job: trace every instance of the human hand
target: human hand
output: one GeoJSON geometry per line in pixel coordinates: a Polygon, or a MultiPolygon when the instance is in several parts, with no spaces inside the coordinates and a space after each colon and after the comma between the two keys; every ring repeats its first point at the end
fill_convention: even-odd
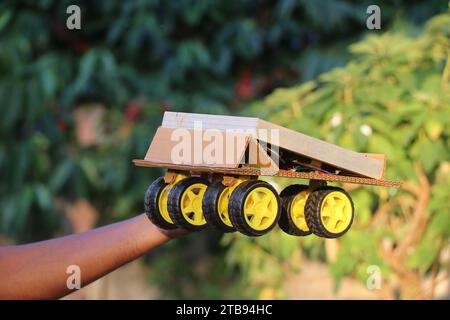
{"type": "Polygon", "coordinates": [[[157,227],[158,230],[163,234],[169,238],[173,239],[181,237],[186,235],[190,232],[188,230],[180,228],[174,229],[164,229],[157,227]]]}

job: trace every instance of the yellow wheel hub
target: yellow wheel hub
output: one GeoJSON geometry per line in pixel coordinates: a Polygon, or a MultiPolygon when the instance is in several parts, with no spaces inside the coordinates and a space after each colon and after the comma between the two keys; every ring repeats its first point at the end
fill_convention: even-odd
{"type": "Polygon", "coordinates": [[[222,192],[219,197],[218,202],[218,210],[219,216],[223,223],[229,227],[233,227],[231,222],[229,218],[228,207],[229,199],[233,190],[231,187],[226,187],[222,192]]]}
{"type": "Polygon", "coordinates": [[[295,226],[302,231],[309,231],[309,229],[306,222],[305,215],[305,205],[310,192],[309,190],[305,190],[295,196],[292,200],[290,211],[289,213],[295,226]]]}
{"type": "Polygon", "coordinates": [[[170,185],[165,186],[160,195],[158,200],[158,204],[159,210],[161,215],[165,221],[171,224],[175,224],[174,223],[170,216],[169,216],[167,203],[168,201],[169,192],[170,192],[172,185],[168,184],[170,185]]]}
{"type": "Polygon", "coordinates": [[[158,204],[159,210],[161,215],[165,221],[171,224],[175,224],[174,223],[169,214],[168,209],[168,204],[167,206],[168,198],[169,194],[174,185],[180,181],[186,178],[187,176],[183,174],[176,174],[176,175],[172,182],[165,186],[160,195],[158,199],[158,204]]]}
{"type": "Polygon", "coordinates": [[[201,226],[207,223],[203,215],[202,204],[202,199],[208,185],[201,183],[195,183],[188,187],[183,193],[181,200],[181,212],[186,221],[193,225],[197,226],[201,226]]]}
{"type": "Polygon", "coordinates": [[[244,203],[244,216],[245,220],[249,226],[255,230],[261,231],[266,229],[272,225],[276,219],[278,211],[278,203],[275,194],[271,190],[264,187],[258,187],[251,191],[247,196],[244,203]]]}
{"type": "Polygon", "coordinates": [[[338,191],[333,191],[326,195],[322,202],[320,213],[321,220],[323,225],[328,232],[337,234],[344,231],[348,227],[351,222],[352,214],[352,206],[350,200],[346,194],[342,192],[338,191]]]}

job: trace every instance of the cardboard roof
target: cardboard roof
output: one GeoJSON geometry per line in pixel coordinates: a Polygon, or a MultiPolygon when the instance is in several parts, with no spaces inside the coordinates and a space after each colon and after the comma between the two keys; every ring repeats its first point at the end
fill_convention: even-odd
{"type": "Polygon", "coordinates": [[[359,153],[321,140],[287,128],[253,117],[244,117],[213,115],[189,113],[173,112],[165,112],[162,123],[162,127],[167,128],[182,128],[189,129],[202,128],[199,130],[213,129],[223,131],[228,131],[245,132],[257,140],[277,145],[292,152],[353,173],[357,175],[381,180],[384,176],[385,166],[385,156],[381,155],[376,156],[369,154],[359,153]],[[275,140],[270,134],[265,137],[259,135],[260,130],[266,132],[272,130],[276,130],[278,135],[275,140]]]}
{"type": "Polygon", "coordinates": [[[237,168],[247,159],[246,164],[252,166],[258,167],[265,171],[266,175],[270,171],[276,172],[278,168],[259,143],[254,136],[248,133],[230,132],[215,130],[198,130],[182,128],[171,128],[159,127],[151,143],[144,160],[155,163],[184,166],[188,165],[201,167],[203,166],[220,169],[221,168],[237,168]]]}

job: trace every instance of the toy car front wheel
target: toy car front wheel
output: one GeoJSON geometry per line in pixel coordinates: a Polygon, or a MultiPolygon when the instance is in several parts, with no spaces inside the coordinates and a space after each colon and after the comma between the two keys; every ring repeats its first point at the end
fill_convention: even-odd
{"type": "Polygon", "coordinates": [[[167,202],[168,186],[170,185],[165,182],[163,177],[160,177],[153,182],[148,188],[145,194],[144,203],[144,210],[147,215],[153,224],[163,229],[174,229],[177,227],[169,215],[167,208],[167,202]]]}
{"type": "Polygon", "coordinates": [[[191,177],[182,180],[175,184],[170,193],[168,199],[168,211],[171,218],[176,225],[191,231],[196,231],[204,229],[207,225],[207,222],[203,214],[202,203],[204,194],[208,186],[208,182],[204,179],[191,177]]]}
{"type": "Polygon", "coordinates": [[[313,233],[321,237],[330,238],[337,238],[345,234],[350,228],[352,224],[354,216],[354,207],[353,202],[349,194],[341,188],[333,187],[324,187],[313,191],[306,201],[305,212],[305,216],[308,226],[313,233]]]}
{"type": "Polygon", "coordinates": [[[231,195],[229,205],[229,213],[232,224],[237,230],[246,235],[251,236],[260,236],[267,233],[274,228],[280,218],[281,208],[280,198],[274,188],[268,183],[264,181],[254,180],[250,180],[242,183],[235,189],[231,195]]]}

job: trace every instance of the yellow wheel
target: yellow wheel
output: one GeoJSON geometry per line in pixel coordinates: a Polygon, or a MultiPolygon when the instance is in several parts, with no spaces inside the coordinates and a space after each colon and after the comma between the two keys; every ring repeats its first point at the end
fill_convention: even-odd
{"type": "Polygon", "coordinates": [[[336,238],[341,236],[349,230],[352,224],[354,216],[354,205],[349,194],[340,188],[332,187],[324,187],[314,191],[307,200],[305,211],[305,215],[307,223],[312,232],[319,236],[329,238],[336,238]]]}
{"type": "Polygon", "coordinates": [[[168,200],[168,196],[172,187],[174,187],[169,184],[167,184],[162,191],[158,199],[158,204],[160,212],[161,215],[163,219],[169,223],[173,224],[173,221],[170,216],[168,212],[168,207],[167,202],[168,200]]]}
{"type": "Polygon", "coordinates": [[[214,226],[218,229],[224,232],[232,232],[236,230],[233,226],[230,220],[228,211],[228,207],[229,199],[233,190],[231,187],[227,187],[223,185],[221,181],[217,181],[208,186],[203,198],[203,211],[206,221],[210,224],[214,226]]]}
{"type": "Polygon", "coordinates": [[[148,188],[145,195],[144,204],[144,208],[145,212],[153,224],[161,228],[166,229],[173,229],[177,227],[169,216],[167,210],[167,197],[164,196],[169,187],[169,184],[165,183],[164,178],[160,177],[151,184],[148,188]]]}
{"type": "Polygon", "coordinates": [[[307,224],[305,216],[305,204],[311,192],[307,185],[291,185],[282,191],[280,195],[283,208],[279,223],[280,228],[285,232],[291,235],[300,236],[305,236],[312,233],[307,224]]]}
{"type": "Polygon", "coordinates": [[[208,182],[206,180],[199,178],[187,178],[177,183],[170,192],[168,198],[168,211],[171,218],[178,226],[193,231],[201,230],[207,226],[207,223],[203,214],[202,203],[204,194],[208,186],[208,182]]]}
{"type": "Polygon", "coordinates": [[[267,182],[256,180],[250,180],[240,184],[234,191],[231,196],[229,203],[229,213],[231,222],[236,229],[242,233],[251,236],[260,236],[270,231],[277,224],[280,217],[281,209],[280,198],[272,186],[267,182]]]}
{"type": "Polygon", "coordinates": [[[222,193],[220,194],[217,205],[217,210],[219,214],[218,215],[220,219],[226,226],[231,227],[232,227],[232,224],[229,217],[228,208],[228,204],[232,191],[230,187],[226,187],[222,193]]]}

